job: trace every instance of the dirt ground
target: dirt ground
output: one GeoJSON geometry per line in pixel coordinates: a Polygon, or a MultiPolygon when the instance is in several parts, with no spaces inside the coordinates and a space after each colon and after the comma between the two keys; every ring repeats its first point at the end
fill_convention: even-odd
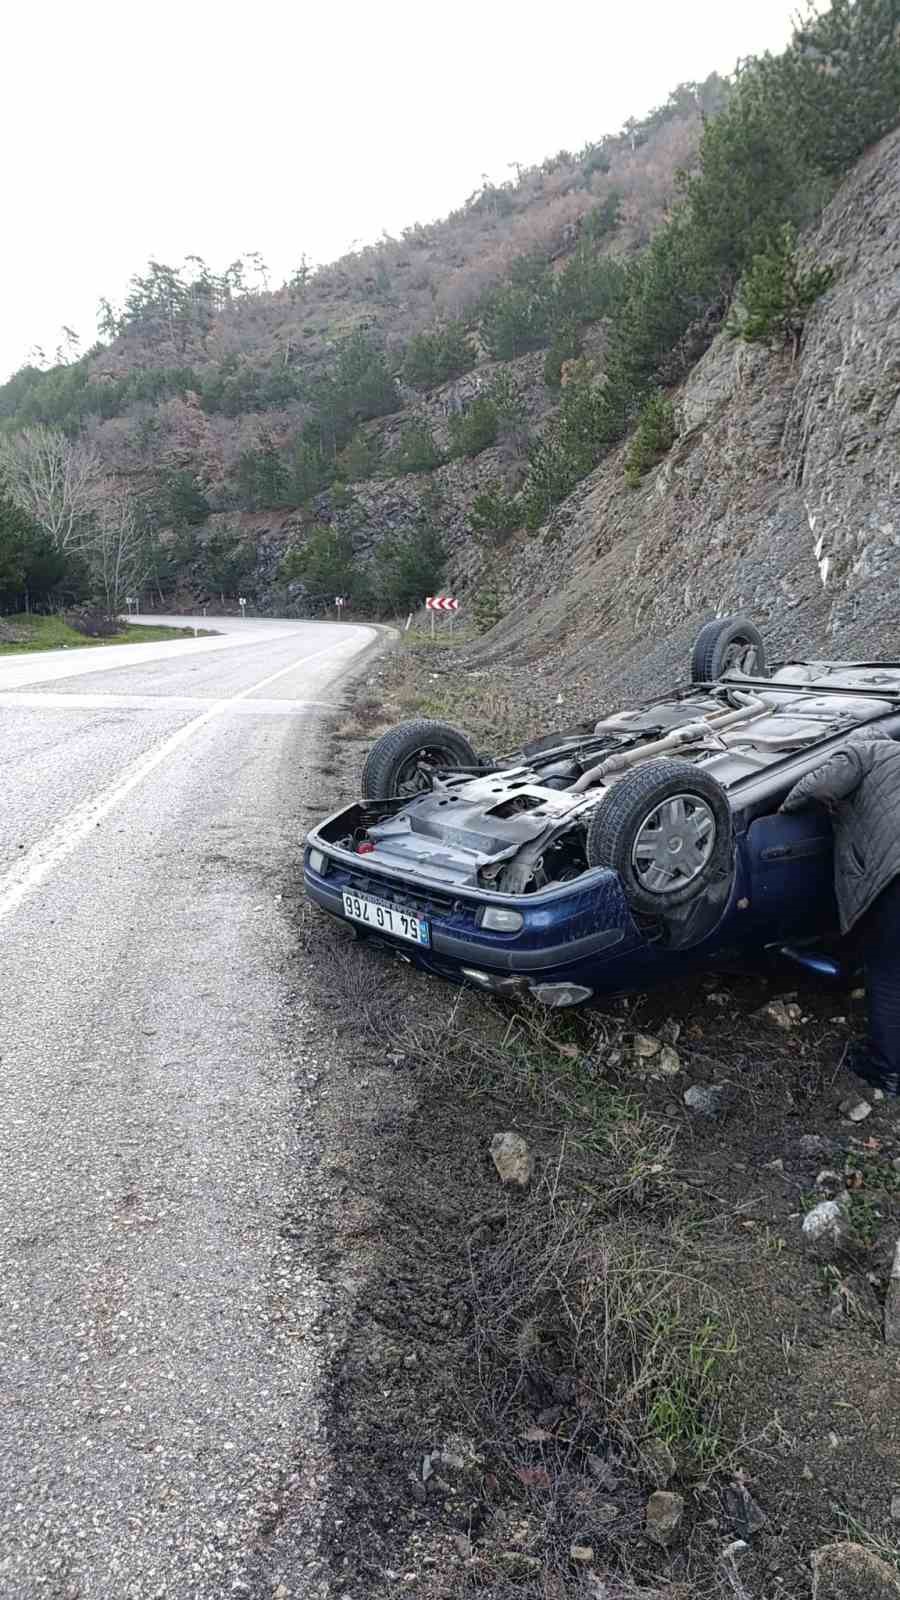
{"type": "MultiPolygon", "coordinates": [[[[792,973],[705,979],[694,987],[566,1015],[484,998],[415,972],[307,905],[298,881],[294,905],[302,980],[318,1001],[322,1050],[355,1076],[352,1118],[322,1095],[323,1151],[335,1198],[316,1223],[335,1325],[349,1328],[333,1362],[330,1437],[336,1463],[327,1534],[335,1594],[347,1600],[414,1594],[445,1600],[458,1596],[676,1600],[809,1600],[811,1552],[831,1539],[850,1535],[900,1565],[891,1501],[900,1488],[900,1350],[884,1343],[882,1310],[900,1223],[900,1111],[868,1094],[864,1119],[854,1123],[838,1107],[861,1086],[841,1066],[848,1042],[863,1020],[860,993],[803,986],[792,973]],[[493,1135],[508,1130],[524,1136],[535,1166],[527,1189],[501,1185],[489,1152],[493,1135]],[[810,1207],[845,1191],[849,1225],[839,1245],[811,1248],[800,1229],[810,1207]],[[690,1088],[710,1089],[704,1110],[684,1102],[690,1088]],[[654,1506],[677,1524],[657,1533],[654,1506]]],[[[380,727],[411,713],[409,683],[422,681],[422,662],[391,658],[349,696],[322,763],[322,812],[356,793],[362,757],[380,727]]],[[[451,707],[479,738],[504,732],[504,707],[485,704],[481,678],[469,676],[470,704],[451,707]]]]}

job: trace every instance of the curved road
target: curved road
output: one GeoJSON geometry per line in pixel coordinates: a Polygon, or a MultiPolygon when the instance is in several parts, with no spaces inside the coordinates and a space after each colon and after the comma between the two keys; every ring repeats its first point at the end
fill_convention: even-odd
{"type": "Polygon", "coordinates": [[[0,1596],[26,1600],[219,1600],[224,1595],[298,1597],[321,1592],[314,1563],[317,1369],[309,1330],[317,1310],[315,1274],[280,1237],[279,1221],[315,1179],[313,1138],[290,1113],[304,1056],[286,1007],[291,938],[278,896],[282,874],[295,858],[318,717],[338,696],[335,681],[373,637],[370,629],[330,624],[209,619],[217,638],[0,657],[0,1246],[0,1596]]]}

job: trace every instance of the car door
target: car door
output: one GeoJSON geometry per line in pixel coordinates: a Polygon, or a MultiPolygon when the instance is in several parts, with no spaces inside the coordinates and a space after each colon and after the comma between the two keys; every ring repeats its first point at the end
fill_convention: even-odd
{"type": "Polygon", "coordinates": [[[765,943],[790,938],[834,938],[839,929],[833,877],[833,839],[830,818],[817,807],[806,811],[785,815],[777,813],[760,816],[751,822],[744,838],[751,915],[758,935],[765,943]]]}

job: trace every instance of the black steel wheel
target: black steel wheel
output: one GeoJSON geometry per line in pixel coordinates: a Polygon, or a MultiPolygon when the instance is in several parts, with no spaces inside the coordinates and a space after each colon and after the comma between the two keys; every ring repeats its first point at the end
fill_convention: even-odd
{"type": "Polygon", "coordinates": [[[640,913],[658,914],[691,901],[733,867],[733,822],[726,790],[713,778],[688,761],[658,759],[636,768],[614,784],[590,817],[585,848],[590,867],[607,866],[618,873],[630,905],[640,913]]]}
{"type": "Polygon", "coordinates": [[[363,799],[376,800],[412,797],[429,789],[432,774],[456,768],[475,768],[482,764],[466,736],[450,725],[436,720],[422,719],[399,725],[377,740],[370,751],[363,768],[361,783],[363,799]]]}
{"type": "Polygon", "coordinates": [[[700,630],[693,648],[691,662],[691,678],[694,683],[707,683],[716,681],[730,670],[736,669],[750,677],[765,677],[767,669],[766,649],[761,635],[755,626],[745,618],[732,616],[711,621],[700,630]]]}

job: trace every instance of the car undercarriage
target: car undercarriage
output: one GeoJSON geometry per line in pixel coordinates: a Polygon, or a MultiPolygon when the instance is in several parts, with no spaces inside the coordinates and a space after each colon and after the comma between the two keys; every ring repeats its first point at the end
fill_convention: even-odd
{"type": "Polygon", "coordinates": [[[829,821],[823,814],[802,820],[779,815],[779,804],[794,783],[844,740],[870,724],[900,739],[900,663],[794,661],[768,668],[761,637],[743,618],[724,618],[706,625],[695,644],[690,685],[643,707],[619,712],[571,731],[548,734],[503,758],[481,756],[460,729],[428,719],[402,724],[377,739],[363,768],[360,798],[309,832],[303,868],[308,892],[322,908],[431,971],[502,992],[525,986],[546,1004],[579,1004],[594,993],[628,993],[700,964],[791,948],[794,958],[813,945],[821,952],[836,930],[829,821]]]}
{"type": "MultiPolygon", "coordinates": [[[[427,754],[406,775],[406,794],[367,799],[365,837],[385,866],[426,875],[449,886],[470,885],[524,895],[576,877],[598,863],[589,859],[590,820],[625,776],[674,756],[714,782],[727,794],[739,795],[741,780],[770,771],[777,790],[786,758],[814,748],[900,707],[900,669],[829,663],[805,663],[782,667],[766,680],[749,680],[735,673],[712,687],[691,689],[671,699],[599,721],[590,735],[562,734],[525,748],[518,759],[481,773],[432,769],[427,754]]],[[[687,888],[709,860],[716,822],[707,794],[692,792],[688,779],[684,793],[666,794],[647,812],[633,845],[636,876],[650,894],[687,888]]],[[[344,847],[357,848],[359,840],[345,838],[344,847]]]]}

